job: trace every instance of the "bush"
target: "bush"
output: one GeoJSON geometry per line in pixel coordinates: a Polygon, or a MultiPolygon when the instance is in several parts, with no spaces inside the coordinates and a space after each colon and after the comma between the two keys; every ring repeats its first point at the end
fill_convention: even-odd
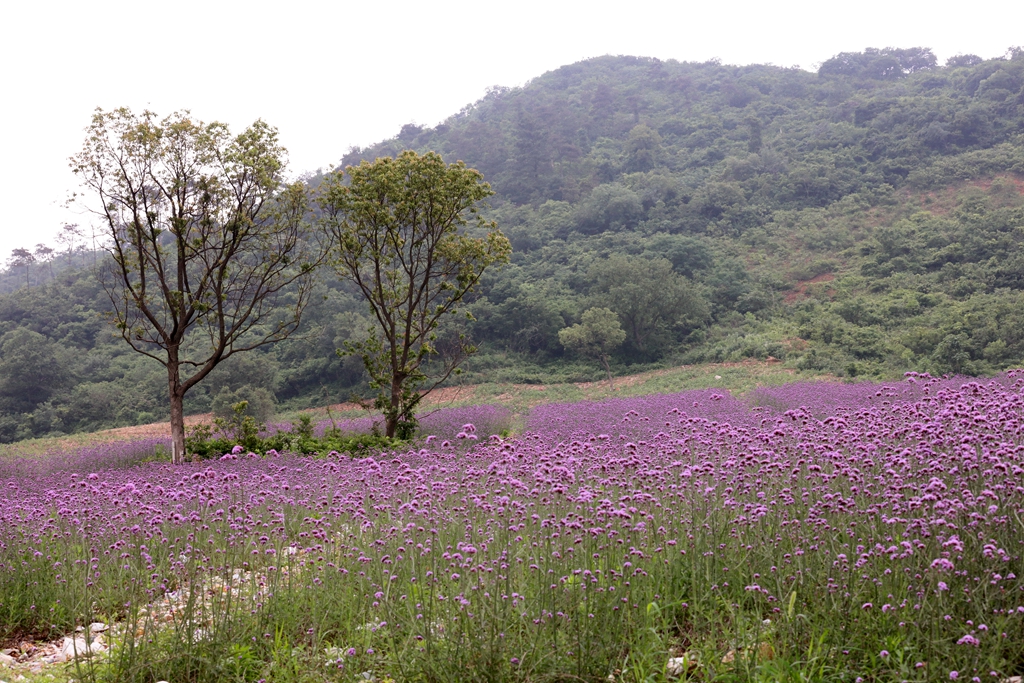
{"type": "Polygon", "coordinates": [[[267,388],[259,387],[244,386],[234,391],[230,391],[227,387],[223,387],[213,399],[211,405],[211,411],[216,418],[232,419],[235,406],[241,402],[246,402],[245,414],[250,416],[259,422],[265,422],[273,416],[276,406],[276,401],[273,394],[267,388]]]}
{"type": "Polygon", "coordinates": [[[365,433],[344,432],[337,428],[330,428],[320,438],[314,435],[312,420],[308,415],[304,415],[291,425],[291,430],[267,434],[265,424],[246,414],[247,408],[246,401],[232,405],[233,413],[230,419],[215,418],[214,426],[200,424],[191,429],[186,439],[186,452],[201,459],[214,458],[232,452],[237,446],[248,452],[260,454],[283,452],[312,455],[324,455],[331,452],[346,453],[358,457],[365,457],[381,451],[399,449],[408,445],[408,440],[383,436],[377,432],[365,433]]]}

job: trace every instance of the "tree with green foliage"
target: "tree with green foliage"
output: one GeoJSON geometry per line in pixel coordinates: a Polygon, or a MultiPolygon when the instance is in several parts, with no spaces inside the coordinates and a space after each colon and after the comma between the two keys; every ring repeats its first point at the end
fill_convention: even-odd
{"type": "Polygon", "coordinates": [[[969,338],[967,334],[962,332],[954,334],[948,334],[943,337],[942,341],[937,344],[931,358],[941,372],[950,372],[954,374],[961,374],[968,371],[971,359],[971,355],[969,351],[969,338]]]}
{"type": "Polygon", "coordinates": [[[31,286],[31,266],[36,262],[36,258],[29,249],[21,248],[15,248],[12,251],[7,263],[9,269],[22,268],[26,278],[26,287],[31,286]]]}
{"type": "Polygon", "coordinates": [[[674,332],[690,330],[704,323],[709,316],[709,308],[706,301],[685,278],[675,272],[667,259],[615,254],[608,258],[597,262],[590,268],[589,275],[592,283],[591,298],[598,305],[616,312],[623,324],[629,344],[635,354],[642,357],[658,356],[669,344],[674,332]]]}
{"type": "Polygon", "coordinates": [[[361,355],[373,387],[379,392],[374,405],[384,414],[386,437],[408,437],[415,427],[415,408],[422,398],[457,371],[459,363],[475,349],[461,333],[443,349],[438,341],[438,327],[455,312],[489,266],[507,262],[512,246],[494,224],[478,216],[477,204],[494,193],[479,172],[460,162],[448,164],[436,153],[419,154],[408,150],[395,158],[383,157],[325,176],[318,197],[324,229],[333,237],[335,248],[332,262],[340,277],[353,283],[368,303],[374,322],[365,340],[348,344],[345,352],[361,355]],[[427,365],[432,359],[440,366],[432,370],[427,365]],[[467,233],[487,231],[477,237],[467,233]]]}
{"type": "Polygon", "coordinates": [[[646,124],[638,124],[629,133],[626,145],[626,171],[643,172],[648,171],[656,167],[660,153],[662,141],[660,136],[656,131],[646,124]]]}
{"type": "Polygon", "coordinates": [[[829,76],[857,76],[881,80],[895,80],[912,74],[936,69],[937,60],[931,49],[922,47],[904,48],[887,47],[883,49],[869,48],[859,53],[851,52],[841,53],[823,62],[819,68],[819,74],[829,76]]]}
{"type": "Polygon", "coordinates": [[[34,248],[33,255],[38,263],[46,264],[51,280],[53,279],[53,268],[52,261],[55,254],[55,250],[47,245],[42,243],[37,243],[34,248]]]}
{"type": "Polygon", "coordinates": [[[559,340],[565,348],[580,354],[595,358],[601,361],[606,371],[610,387],[614,389],[609,363],[610,353],[621,345],[626,338],[626,332],[622,329],[617,314],[608,308],[590,308],[581,315],[581,323],[562,329],[558,334],[559,340]]]}
{"type": "Polygon", "coordinates": [[[20,327],[0,336],[0,411],[20,413],[31,411],[65,386],[69,379],[65,370],[65,365],[58,346],[39,333],[20,327]]]}
{"type": "Polygon", "coordinates": [[[137,352],[158,361],[166,368],[169,393],[173,460],[183,462],[185,443],[183,401],[185,394],[226,358],[287,338],[298,326],[309,295],[313,270],[324,254],[309,225],[307,191],[302,183],[283,184],[286,151],[278,143],[276,130],[260,120],[235,137],[224,123],[201,123],[182,111],[160,120],[150,110],[137,115],[123,108],[107,112],[95,112],[82,151],[69,160],[87,193],[97,200],[92,210],[104,226],[110,258],[105,285],[113,307],[112,317],[124,340],[137,352]]]}

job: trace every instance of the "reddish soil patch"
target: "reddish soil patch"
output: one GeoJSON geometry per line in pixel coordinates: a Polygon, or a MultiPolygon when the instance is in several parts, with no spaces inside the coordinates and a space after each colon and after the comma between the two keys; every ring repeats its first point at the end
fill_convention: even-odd
{"type": "MultiPolygon", "coordinates": [[[[124,440],[145,438],[170,437],[170,422],[160,422],[148,424],[116,428],[99,431],[94,434],[102,440],[124,440]]],[[[450,403],[467,400],[473,397],[476,388],[472,386],[457,386],[434,389],[420,405],[437,407],[450,403]]],[[[358,404],[352,402],[335,404],[322,408],[311,409],[303,412],[325,416],[329,413],[335,413],[357,411],[362,408],[358,404]]],[[[201,424],[213,424],[213,417],[211,413],[185,416],[185,428],[201,424]]]]}
{"type": "MultiPolygon", "coordinates": [[[[644,383],[647,380],[653,377],[664,375],[682,368],[695,367],[691,366],[683,365],[679,366],[649,371],[639,374],[622,377],[614,378],[614,383],[616,387],[626,387],[644,383]]],[[[580,382],[574,383],[575,387],[585,390],[594,387],[608,386],[607,378],[596,382],[580,382]]],[[[736,367],[744,365],[756,364],[759,362],[751,358],[738,363],[724,363],[716,364],[712,367],[736,367]]],[[[538,385],[538,389],[543,390],[543,386],[538,385]]]]}
{"type": "MultiPolygon", "coordinates": [[[[141,438],[170,436],[170,421],[109,429],[96,432],[97,436],[110,437],[117,440],[141,438]]],[[[184,420],[186,428],[203,423],[212,424],[212,413],[201,414],[186,416],[184,420]]]]}
{"type": "Polygon", "coordinates": [[[796,286],[789,292],[785,295],[784,302],[788,304],[807,297],[807,290],[809,286],[820,283],[834,281],[835,275],[831,273],[824,273],[807,280],[798,282],[796,286]]]}
{"type": "Polygon", "coordinates": [[[995,180],[1000,179],[1008,181],[1012,183],[1016,186],[1018,194],[1024,194],[1024,177],[1018,177],[1014,175],[1001,175],[990,179],[977,181],[971,184],[980,188],[988,192],[995,180]]]}
{"type": "MultiPolygon", "coordinates": [[[[972,180],[960,184],[922,193],[904,192],[904,199],[912,201],[933,215],[946,216],[956,208],[958,195],[964,188],[977,188],[990,195],[992,186],[997,180],[1009,182],[1016,188],[1018,196],[1024,194],[1024,178],[1008,174],[985,179],[972,180]]],[[[1013,197],[1003,197],[1012,201],[1013,197]]]]}
{"type": "MultiPolygon", "coordinates": [[[[421,401],[420,406],[436,406],[471,399],[475,393],[475,386],[456,386],[454,387],[442,387],[435,389],[421,401]]],[[[316,415],[360,410],[364,407],[352,402],[333,404],[323,408],[316,408],[305,411],[316,415]]]]}

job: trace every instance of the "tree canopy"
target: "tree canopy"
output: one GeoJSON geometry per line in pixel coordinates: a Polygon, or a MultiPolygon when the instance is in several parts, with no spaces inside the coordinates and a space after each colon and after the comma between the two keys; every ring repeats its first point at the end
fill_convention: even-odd
{"type": "Polygon", "coordinates": [[[580,323],[563,329],[558,334],[560,342],[569,350],[599,359],[604,366],[607,373],[609,385],[613,387],[613,380],[608,362],[609,354],[619,346],[626,338],[626,333],[622,328],[616,313],[607,308],[590,308],[582,314],[580,323]]]}
{"type": "Polygon", "coordinates": [[[396,158],[382,157],[325,177],[318,198],[327,231],[334,237],[336,247],[332,262],[341,277],[353,283],[366,301],[374,320],[365,339],[349,343],[348,350],[361,356],[374,388],[379,389],[376,405],[384,414],[388,438],[415,425],[414,409],[422,397],[454,373],[465,356],[474,350],[460,331],[454,330],[439,338],[438,329],[458,308],[489,266],[507,261],[512,247],[496,225],[479,217],[477,204],[493,193],[480,174],[460,162],[449,164],[434,152],[421,156],[409,150],[396,158]],[[437,360],[438,368],[429,373],[428,361],[437,360]],[[471,236],[473,231],[486,231],[485,236],[471,236]]]}
{"type": "Polygon", "coordinates": [[[160,120],[149,110],[137,116],[127,109],[95,113],[82,151],[70,161],[89,197],[92,210],[104,224],[110,257],[105,284],[113,310],[113,321],[126,343],[136,352],[160,362],[167,370],[174,458],[184,457],[183,399],[186,393],[227,357],[287,338],[297,327],[310,290],[312,269],[320,258],[307,222],[307,193],[303,184],[283,185],[284,154],[275,130],[260,120],[234,138],[224,124],[199,122],[183,111],[160,120]],[[278,309],[278,294],[291,285],[288,304],[278,309]]]}
{"type": "Polygon", "coordinates": [[[614,254],[608,258],[594,263],[588,271],[588,277],[591,283],[591,299],[616,313],[621,321],[632,349],[640,356],[659,355],[666,345],[671,345],[677,332],[688,332],[702,325],[710,315],[708,304],[680,274],[674,271],[671,262],[663,258],[649,258],[620,254],[614,254]]]}

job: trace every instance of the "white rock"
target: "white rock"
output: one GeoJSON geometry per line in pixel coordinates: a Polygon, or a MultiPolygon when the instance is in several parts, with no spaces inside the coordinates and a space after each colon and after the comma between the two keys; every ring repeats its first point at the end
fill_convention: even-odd
{"type": "Polygon", "coordinates": [[[75,638],[65,637],[61,650],[61,654],[69,660],[78,657],[89,657],[92,653],[89,644],[84,638],[75,638]]]}
{"type": "Polygon", "coordinates": [[[685,657],[672,657],[667,661],[666,671],[668,675],[675,677],[681,676],[686,670],[688,662],[685,657]]]}
{"type": "Polygon", "coordinates": [[[100,633],[108,630],[108,625],[102,622],[95,622],[90,624],[89,629],[90,633],[100,633]]]}
{"type": "Polygon", "coordinates": [[[16,663],[16,659],[8,654],[4,653],[0,653],[0,666],[5,666],[9,667],[14,665],[16,663]]]}

